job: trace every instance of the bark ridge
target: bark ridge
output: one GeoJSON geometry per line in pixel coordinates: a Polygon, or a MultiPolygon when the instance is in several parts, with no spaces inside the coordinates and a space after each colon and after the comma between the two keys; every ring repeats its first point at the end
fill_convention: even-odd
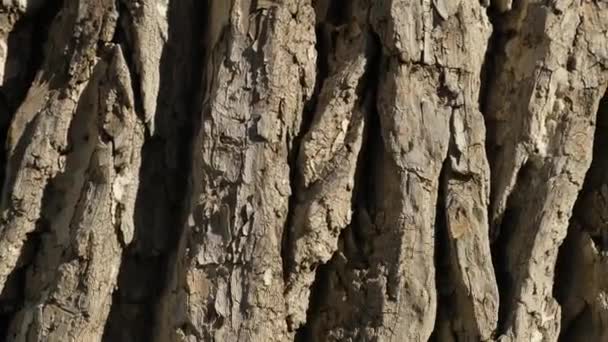
{"type": "Polygon", "coordinates": [[[603,150],[608,140],[608,3],[604,0],[500,0],[473,2],[458,0],[62,0],[3,0],[0,7],[0,137],[6,142],[0,158],[3,181],[0,204],[0,340],[17,342],[52,341],[466,341],[603,341],[608,339],[608,260],[608,166],[603,150]]]}

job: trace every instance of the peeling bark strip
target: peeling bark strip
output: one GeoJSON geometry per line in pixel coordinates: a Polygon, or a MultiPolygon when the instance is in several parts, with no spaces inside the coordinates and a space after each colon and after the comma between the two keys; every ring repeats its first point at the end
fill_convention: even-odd
{"type": "Polygon", "coordinates": [[[0,228],[0,341],[159,341],[602,341],[608,339],[606,300],[608,193],[604,152],[608,114],[608,5],[607,1],[449,0],[118,0],[3,0],[0,6],[0,135],[6,142],[6,153],[0,155],[3,171],[0,228]]]}

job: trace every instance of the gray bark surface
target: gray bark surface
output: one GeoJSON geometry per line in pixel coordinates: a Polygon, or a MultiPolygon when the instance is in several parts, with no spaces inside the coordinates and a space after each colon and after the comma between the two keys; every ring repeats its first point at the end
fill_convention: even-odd
{"type": "Polygon", "coordinates": [[[501,0],[474,2],[455,0],[2,0],[0,7],[0,138],[6,142],[0,157],[0,340],[9,342],[76,341],[130,342],[271,341],[443,341],[550,342],[608,340],[608,163],[608,3],[604,0],[501,0]]]}

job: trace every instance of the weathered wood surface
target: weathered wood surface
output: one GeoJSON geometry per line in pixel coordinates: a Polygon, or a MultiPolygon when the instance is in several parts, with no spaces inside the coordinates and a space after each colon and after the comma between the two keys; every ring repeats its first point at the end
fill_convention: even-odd
{"type": "Polygon", "coordinates": [[[608,339],[608,159],[605,151],[608,141],[608,3],[604,0],[504,0],[473,2],[457,0],[63,0],[2,0],[0,7],[0,136],[6,143],[0,158],[3,179],[0,214],[0,341],[172,341],[603,341],[608,339]]]}

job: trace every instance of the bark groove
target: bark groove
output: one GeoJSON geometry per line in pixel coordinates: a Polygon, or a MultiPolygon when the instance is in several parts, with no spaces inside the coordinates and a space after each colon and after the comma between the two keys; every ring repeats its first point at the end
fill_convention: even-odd
{"type": "Polygon", "coordinates": [[[2,184],[0,207],[0,340],[17,342],[66,341],[414,341],[603,341],[607,339],[608,165],[603,153],[608,141],[608,3],[604,0],[489,0],[468,2],[460,0],[62,0],[2,0],[0,7],[0,138],[6,145],[0,154],[2,184]]]}

